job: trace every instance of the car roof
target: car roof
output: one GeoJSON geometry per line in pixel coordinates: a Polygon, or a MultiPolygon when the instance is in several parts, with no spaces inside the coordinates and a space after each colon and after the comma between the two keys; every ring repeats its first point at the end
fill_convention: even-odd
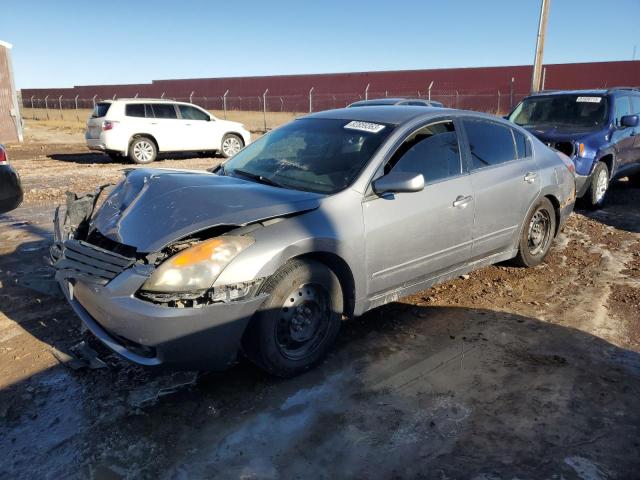
{"type": "MultiPolygon", "coordinates": [[[[384,106],[359,106],[323,111],[308,115],[302,118],[335,119],[389,124],[395,126],[406,123],[416,118],[421,117],[427,118],[442,115],[443,113],[450,114],[463,112],[459,110],[436,107],[427,107],[415,108],[415,106],[408,106],[400,105],[393,108],[388,108],[384,106]]],[[[470,114],[483,116],[477,112],[464,112],[470,114]]]]}
{"type": "Polygon", "coordinates": [[[361,106],[384,105],[394,105],[398,103],[410,101],[427,102],[430,100],[416,98],[394,97],[384,97],[384,98],[364,100],[357,101],[352,103],[353,107],[363,105],[361,106]]]}
{"type": "Polygon", "coordinates": [[[127,103],[143,102],[148,103],[183,103],[187,104],[189,102],[183,102],[170,99],[146,98],[119,98],[115,100],[105,100],[99,103],[114,103],[118,102],[127,103]]]}

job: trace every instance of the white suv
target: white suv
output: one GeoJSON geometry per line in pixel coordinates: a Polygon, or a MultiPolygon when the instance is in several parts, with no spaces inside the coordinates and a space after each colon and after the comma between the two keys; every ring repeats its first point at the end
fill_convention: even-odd
{"type": "Polygon", "coordinates": [[[87,123],[86,142],[89,149],[103,151],[113,157],[125,156],[135,163],[145,164],[154,161],[159,152],[194,151],[218,151],[225,157],[233,156],[250,141],[250,132],[246,130],[242,124],[218,119],[205,110],[193,104],[173,101],[135,98],[137,99],[121,99],[97,103],[87,123]]]}

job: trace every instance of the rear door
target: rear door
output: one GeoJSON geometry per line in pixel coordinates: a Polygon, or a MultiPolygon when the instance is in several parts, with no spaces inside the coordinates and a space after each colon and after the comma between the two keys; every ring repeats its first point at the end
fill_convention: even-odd
{"type": "Polygon", "coordinates": [[[540,192],[540,176],[537,164],[532,154],[530,142],[522,133],[503,124],[489,120],[465,118],[463,123],[467,141],[472,183],[475,199],[475,218],[473,230],[472,258],[479,259],[509,250],[513,248],[525,217],[531,205],[540,192]]]}
{"type": "Polygon", "coordinates": [[[185,149],[202,150],[214,150],[218,147],[215,140],[211,126],[211,117],[205,112],[190,105],[178,104],[177,106],[180,116],[181,129],[184,131],[184,137],[185,149]]]}
{"type": "Polygon", "coordinates": [[[453,121],[445,120],[424,126],[411,133],[398,148],[385,166],[384,173],[399,171],[423,174],[426,185],[423,191],[418,192],[377,195],[372,194],[364,198],[363,210],[366,238],[365,242],[370,296],[426,278],[432,277],[465,263],[470,258],[473,221],[473,196],[469,176],[462,165],[458,133],[453,121]]]}
{"type": "Polygon", "coordinates": [[[182,138],[185,134],[187,128],[179,122],[176,107],[173,103],[150,103],[149,105],[153,113],[153,118],[149,121],[151,133],[156,139],[160,151],[173,151],[188,150],[188,148],[183,148],[184,144],[182,138]]]}

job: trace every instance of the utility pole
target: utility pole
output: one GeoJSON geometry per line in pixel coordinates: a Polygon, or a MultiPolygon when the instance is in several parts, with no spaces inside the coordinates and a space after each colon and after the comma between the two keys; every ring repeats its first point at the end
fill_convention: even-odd
{"type": "Polygon", "coordinates": [[[547,22],[551,0],[541,0],[541,7],[539,23],[533,69],[531,88],[532,93],[540,91],[541,86],[541,82],[543,58],[544,46],[547,26],[547,22]]]}

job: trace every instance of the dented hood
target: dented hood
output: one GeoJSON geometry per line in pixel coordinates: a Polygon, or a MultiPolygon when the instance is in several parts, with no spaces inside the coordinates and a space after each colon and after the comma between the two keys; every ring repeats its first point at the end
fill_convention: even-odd
{"type": "Polygon", "coordinates": [[[170,243],[207,228],[226,225],[238,226],[317,208],[323,195],[314,193],[273,187],[237,178],[201,172],[152,169],[137,169],[129,172],[124,180],[116,186],[92,219],[90,229],[96,229],[103,235],[114,241],[134,247],[140,252],[151,252],[159,250],[170,243]]]}

